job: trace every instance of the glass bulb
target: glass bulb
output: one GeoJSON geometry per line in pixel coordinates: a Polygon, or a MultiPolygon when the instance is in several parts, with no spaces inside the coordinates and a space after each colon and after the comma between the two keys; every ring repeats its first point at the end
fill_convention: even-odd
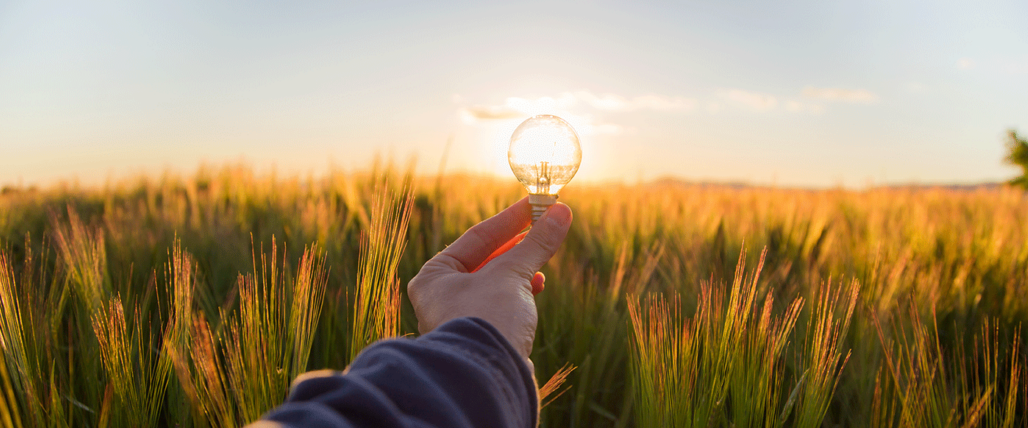
{"type": "Polygon", "coordinates": [[[581,148],[577,134],[567,122],[557,116],[549,115],[537,115],[526,120],[515,130],[511,138],[508,154],[509,163],[514,174],[530,193],[530,201],[533,206],[533,221],[537,219],[548,206],[556,202],[556,195],[575,175],[581,163],[581,148]]]}

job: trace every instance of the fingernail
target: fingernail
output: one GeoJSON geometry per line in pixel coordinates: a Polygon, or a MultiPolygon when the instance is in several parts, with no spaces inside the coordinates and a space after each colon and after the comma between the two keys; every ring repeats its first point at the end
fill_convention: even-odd
{"type": "Polygon", "coordinates": [[[554,226],[559,227],[564,227],[568,226],[571,220],[571,210],[566,204],[558,203],[549,208],[544,215],[545,221],[554,226]]]}

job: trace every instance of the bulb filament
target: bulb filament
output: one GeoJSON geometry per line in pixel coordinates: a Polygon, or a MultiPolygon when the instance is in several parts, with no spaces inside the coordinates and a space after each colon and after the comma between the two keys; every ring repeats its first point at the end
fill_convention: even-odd
{"type": "Polygon", "coordinates": [[[536,165],[537,169],[537,173],[536,194],[549,194],[550,180],[550,166],[548,161],[542,161],[536,165]]]}

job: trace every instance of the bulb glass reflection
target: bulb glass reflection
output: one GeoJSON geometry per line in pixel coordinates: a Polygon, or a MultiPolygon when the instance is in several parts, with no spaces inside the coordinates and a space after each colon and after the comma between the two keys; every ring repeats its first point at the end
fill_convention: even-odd
{"type": "Polygon", "coordinates": [[[577,133],[566,121],[554,115],[538,115],[524,121],[514,132],[511,138],[508,154],[508,159],[513,173],[532,195],[555,195],[573,178],[580,166],[582,153],[577,133]]]}

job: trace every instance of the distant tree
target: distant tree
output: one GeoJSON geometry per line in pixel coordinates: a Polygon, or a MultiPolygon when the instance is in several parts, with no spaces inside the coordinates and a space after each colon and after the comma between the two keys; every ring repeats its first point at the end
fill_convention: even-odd
{"type": "Polygon", "coordinates": [[[1015,130],[1009,130],[1006,143],[1008,152],[1004,161],[1009,164],[1020,167],[1023,170],[1021,176],[1011,179],[1008,183],[1012,185],[1019,186],[1028,190],[1028,141],[1019,137],[1015,130]]]}

